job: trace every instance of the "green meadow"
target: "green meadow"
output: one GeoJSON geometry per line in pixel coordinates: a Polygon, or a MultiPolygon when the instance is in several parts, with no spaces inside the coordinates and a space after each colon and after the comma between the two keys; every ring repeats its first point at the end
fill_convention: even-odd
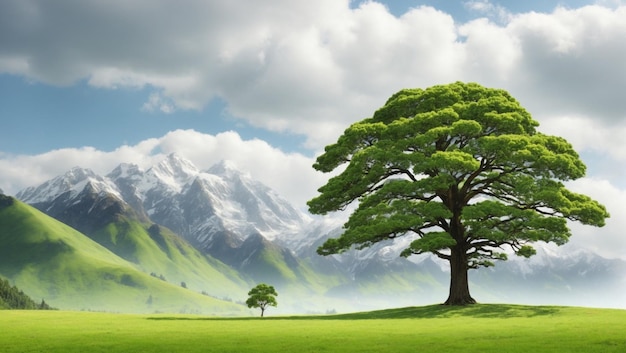
{"type": "Polygon", "coordinates": [[[523,352],[626,352],[626,310],[618,310],[548,306],[476,305],[465,307],[448,307],[436,305],[340,315],[251,318],[226,318],[184,315],[141,315],[56,311],[0,311],[0,347],[2,352],[262,352],[523,352]]]}

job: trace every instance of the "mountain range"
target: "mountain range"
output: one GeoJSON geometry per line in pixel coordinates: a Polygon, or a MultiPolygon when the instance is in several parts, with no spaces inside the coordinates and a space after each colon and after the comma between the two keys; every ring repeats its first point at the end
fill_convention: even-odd
{"type": "MultiPolygon", "coordinates": [[[[445,299],[449,277],[446,265],[429,256],[403,258],[398,255],[410,239],[400,239],[363,250],[325,257],[318,256],[315,251],[326,239],[341,234],[341,222],[333,219],[314,217],[292,205],[275,192],[225,160],[202,172],[180,155],[172,154],[145,171],[136,165],[122,163],[107,175],[99,175],[88,169],[77,167],[40,185],[23,189],[12,198],[3,197],[5,206],[0,206],[0,246],[6,251],[0,258],[0,275],[8,278],[35,298],[44,297],[53,307],[77,309],[137,311],[227,312],[236,314],[247,310],[236,303],[245,300],[246,291],[257,282],[274,284],[279,293],[279,308],[287,312],[317,312],[336,308],[355,309],[438,302],[445,299]],[[38,219],[37,231],[50,237],[35,241],[20,232],[20,243],[7,235],[32,223],[23,219],[38,219]],[[160,290],[195,295],[191,306],[180,301],[157,306],[160,290]],[[106,258],[108,262],[90,268],[81,261],[67,258],[73,256],[106,258]],[[73,269],[64,264],[75,262],[81,265],[73,269]],[[136,300],[121,305],[131,295],[136,300]],[[62,240],[69,234],[74,240],[62,240]]],[[[577,304],[598,298],[597,288],[603,288],[604,298],[598,301],[598,306],[621,306],[621,296],[606,296],[625,288],[625,261],[605,259],[588,251],[557,252],[541,247],[538,256],[530,260],[512,259],[495,267],[471,272],[472,290],[478,300],[518,302],[528,302],[537,297],[550,301],[577,304]]]]}

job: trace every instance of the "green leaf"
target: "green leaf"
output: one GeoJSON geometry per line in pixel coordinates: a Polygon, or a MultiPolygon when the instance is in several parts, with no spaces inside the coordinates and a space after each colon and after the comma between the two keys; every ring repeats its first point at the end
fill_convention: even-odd
{"type": "Polygon", "coordinates": [[[528,258],[536,254],[536,251],[532,246],[526,245],[522,246],[516,253],[518,256],[522,256],[528,258]]]}
{"type": "Polygon", "coordinates": [[[424,235],[411,243],[409,247],[403,251],[401,255],[406,257],[412,254],[418,254],[442,250],[455,246],[458,243],[446,232],[429,232],[424,235]]]}

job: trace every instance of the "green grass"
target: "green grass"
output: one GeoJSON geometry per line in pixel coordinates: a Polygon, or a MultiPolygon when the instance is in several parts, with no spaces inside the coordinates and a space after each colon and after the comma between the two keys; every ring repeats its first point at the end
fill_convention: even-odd
{"type": "Polygon", "coordinates": [[[429,306],[330,316],[271,317],[261,318],[213,318],[197,316],[131,315],[95,313],[6,311],[0,312],[0,346],[3,352],[330,352],[594,352],[626,352],[626,311],[584,308],[501,305],[475,305],[461,308],[429,306]]]}

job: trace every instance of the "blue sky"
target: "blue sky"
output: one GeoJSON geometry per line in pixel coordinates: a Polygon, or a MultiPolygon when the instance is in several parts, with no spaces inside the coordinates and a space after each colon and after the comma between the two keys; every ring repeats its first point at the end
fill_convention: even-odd
{"type": "Polygon", "coordinates": [[[158,111],[147,111],[142,108],[151,95],[151,88],[135,89],[103,89],[90,87],[86,82],[81,81],[69,86],[55,86],[31,81],[15,75],[1,74],[0,79],[0,95],[3,101],[0,111],[3,128],[0,134],[0,151],[12,154],[35,154],[61,148],[91,146],[103,150],[112,150],[124,144],[134,144],[146,139],[163,135],[170,131],[178,129],[191,129],[212,134],[235,129],[244,139],[258,138],[272,142],[274,146],[286,150],[299,150],[304,137],[287,133],[277,134],[263,129],[259,129],[238,121],[225,111],[226,103],[217,97],[198,110],[182,110],[169,114],[158,111]]]}
{"type": "MultiPolygon", "coordinates": [[[[170,152],[178,152],[202,168],[228,158],[302,208],[329,176],[312,171],[314,156],[334,141],[349,124],[368,116],[392,94],[403,87],[424,87],[460,80],[506,89],[539,121],[544,132],[565,137],[578,150],[588,166],[588,176],[570,185],[576,191],[588,194],[606,204],[613,216],[626,213],[626,106],[622,105],[626,84],[626,4],[619,0],[523,1],[470,0],[466,1],[432,0],[427,1],[271,0],[252,2],[220,1],[115,0],[111,1],[33,0],[7,0],[0,2],[0,189],[9,194],[45,181],[77,165],[105,174],[124,161],[147,168],[170,152]]],[[[575,228],[581,243],[613,256],[625,256],[626,240],[621,236],[626,220],[614,216],[603,231],[604,237],[588,243],[596,234],[594,229],[575,228]]]]}
{"type": "Polygon", "coordinates": [[[577,8],[586,5],[598,3],[597,1],[581,0],[570,0],[566,1],[552,0],[529,0],[523,1],[515,0],[493,1],[461,1],[439,0],[417,1],[389,0],[384,2],[388,7],[390,11],[399,16],[406,12],[410,8],[424,5],[434,7],[450,14],[458,21],[465,22],[472,20],[485,15],[472,9],[468,4],[473,3],[478,3],[487,4],[493,7],[501,7],[512,13],[521,13],[533,11],[538,12],[550,12],[558,6],[573,8],[577,8]]]}

